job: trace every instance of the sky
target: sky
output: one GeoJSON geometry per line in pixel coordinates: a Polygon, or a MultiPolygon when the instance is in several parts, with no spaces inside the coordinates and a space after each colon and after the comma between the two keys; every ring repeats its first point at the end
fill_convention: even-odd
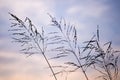
{"type": "MultiPolygon", "coordinates": [[[[7,13],[12,13],[16,15],[20,18],[24,20],[26,18],[24,17],[29,17],[32,21],[37,27],[39,30],[39,26],[48,26],[50,23],[50,18],[47,13],[48,13],[55,17],[59,20],[62,16],[67,22],[75,25],[79,33],[81,42],[83,42],[86,40],[90,39],[92,35],[96,33],[96,28],[98,24],[100,28],[100,37],[103,42],[110,41],[112,41],[112,44],[115,48],[120,49],[120,22],[120,0],[0,0],[0,80],[53,80],[53,76],[52,78],[51,73],[48,69],[45,68],[47,65],[45,61],[43,61],[43,57],[40,55],[34,55],[30,57],[26,58],[26,55],[20,54],[19,52],[20,48],[17,44],[13,43],[11,43],[12,40],[8,31],[10,27],[11,24],[9,19],[11,19],[10,15],[7,13]]],[[[81,74],[81,78],[77,72],[76,72],[77,73],[72,73],[68,75],[69,80],[79,80],[79,76],[81,80],[85,80],[84,79],[81,74]]],[[[56,64],[59,62],[53,60],[51,63],[56,64]]],[[[63,80],[65,77],[58,76],[59,78],[63,80]]],[[[92,78],[93,74],[92,76],[91,74],[91,80],[92,78]]]]}

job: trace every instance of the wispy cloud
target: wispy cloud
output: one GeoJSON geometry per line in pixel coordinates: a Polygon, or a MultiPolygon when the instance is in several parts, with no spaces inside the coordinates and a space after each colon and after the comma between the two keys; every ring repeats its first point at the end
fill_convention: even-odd
{"type": "Polygon", "coordinates": [[[16,53],[10,52],[4,52],[6,51],[2,52],[0,50],[0,80],[20,80],[18,79],[22,80],[20,79],[25,80],[27,79],[32,80],[34,79],[39,80],[41,78],[43,80],[44,80],[50,77],[51,78],[53,77],[48,76],[52,73],[49,72],[49,68],[44,70],[44,67],[47,66],[45,61],[42,60],[45,60],[41,57],[43,56],[37,55],[37,56],[35,55],[31,57],[27,58],[26,57],[25,55],[21,55],[16,53]],[[48,72],[47,74],[45,73],[48,72]]]}
{"type": "MultiPolygon", "coordinates": [[[[22,18],[23,17],[28,17],[32,18],[33,22],[39,23],[43,24],[41,23],[45,24],[48,23],[49,19],[47,15],[48,12],[52,14],[54,14],[54,11],[55,13],[53,6],[54,8],[54,2],[53,0],[49,1],[51,0],[44,0],[46,1],[42,0],[34,0],[36,1],[28,0],[11,0],[13,1],[9,0],[4,0],[6,1],[1,1],[1,4],[0,9],[4,9],[5,11],[5,8],[7,12],[6,13],[10,12],[13,13],[22,18]]],[[[0,11],[2,13],[6,12],[4,11],[0,11]]]]}
{"type": "Polygon", "coordinates": [[[93,17],[98,18],[102,16],[105,12],[107,12],[108,9],[109,11],[109,6],[105,4],[102,2],[96,0],[90,1],[92,0],[88,0],[84,2],[82,2],[79,4],[76,3],[76,5],[74,5],[69,8],[68,7],[67,13],[71,15],[77,15],[80,14],[78,15],[85,17],[83,18],[89,17],[93,17]]]}

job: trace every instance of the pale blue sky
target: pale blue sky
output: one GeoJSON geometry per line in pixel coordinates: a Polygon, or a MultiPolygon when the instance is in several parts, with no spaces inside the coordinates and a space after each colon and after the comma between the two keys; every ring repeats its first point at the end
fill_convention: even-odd
{"type": "MultiPolygon", "coordinates": [[[[24,17],[29,17],[37,27],[38,29],[40,25],[47,26],[48,26],[50,22],[50,17],[46,14],[49,13],[54,16],[59,20],[62,16],[63,17],[67,20],[66,21],[72,23],[70,24],[75,24],[79,34],[81,42],[84,42],[84,40],[89,39],[90,39],[94,32],[95,34],[96,30],[96,26],[99,25],[100,25],[100,30],[101,38],[103,41],[113,41],[113,46],[119,49],[120,47],[120,0],[0,0],[0,80],[18,80],[19,77],[25,77],[21,79],[24,80],[34,80],[32,78],[36,77],[36,80],[39,80],[40,73],[42,75],[42,79],[40,80],[46,80],[45,74],[42,70],[43,68],[44,67],[39,67],[42,66],[38,64],[39,62],[40,61],[38,56],[33,56],[33,59],[32,57],[26,60],[25,56],[21,56],[15,52],[20,50],[16,47],[17,45],[11,43],[10,32],[9,34],[8,30],[10,27],[10,23],[9,19],[11,18],[8,12],[10,12],[16,15],[22,19],[26,18],[24,17]],[[26,68],[21,68],[21,71],[17,69],[19,69],[21,64],[24,65],[26,65],[26,68]],[[33,77],[30,78],[32,79],[28,79],[28,76],[30,76],[29,71],[31,70],[33,77]],[[14,69],[10,66],[13,66],[11,65],[16,66],[15,69],[14,69]],[[4,69],[4,66],[9,66],[11,67],[5,67],[4,69]],[[36,71],[41,71],[43,72],[38,72],[36,71]],[[34,67],[33,64],[33,63],[35,63],[34,67]],[[6,71],[6,73],[2,73],[6,71]],[[35,75],[37,74],[37,78],[35,75]],[[25,74],[28,73],[28,75],[25,74]]],[[[73,75],[72,74],[73,78],[70,79],[73,80],[77,76],[73,75]]],[[[46,65],[45,62],[40,62],[44,65],[46,65]]],[[[53,63],[55,63],[54,60],[53,63]]]]}

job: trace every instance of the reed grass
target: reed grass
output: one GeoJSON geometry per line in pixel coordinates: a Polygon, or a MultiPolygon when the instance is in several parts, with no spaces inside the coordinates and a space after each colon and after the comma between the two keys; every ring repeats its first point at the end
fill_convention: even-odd
{"type": "Polygon", "coordinates": [[[41,31],[39,32],[32,22],[28,17],[23,21],[13,14],[9,13],[11,15],[12,19],[11,27],[8,31],[12,32],[12,36],[13,42],[16,42],[21,44],[22,49],[19,51],[21,52],[28,55],[28,57],[34,54],[42,54],[50,69],[53,75],[55,80],[58,80],[56,76],[61,73],[66,72],[74,72],[80,69],[82,72],[86,80],[90,80],[88,74],[87,75],[87,70],[91,68],[95,70],[101,74],[96,77],[96,79],[100,79],[101,78],[104,80],[117,80],[118,78],[119,68],[118,63],[119,59],[119,55],[120,51],[116,51],[112,46],[112,41],[107,42],[102,45],[102,43],[100,39],[100,35],[99,26],[97,26],[96,34],[92,36],[93,37],[89,40],[87,40],[83,43],[84,45],[81,49],[81,47],[78,40],[78,34],[77,30],[75,26],[70,24],[67,24],[64,18],[61,18],[60,21],[56,20],[57,19],[49,14],[48,14],[51,19],[51,26],[59,30],[54,31],[50,31],[47,35],[45,35],[45,31],[43,28],[45,27],[41,27],[41,31]],[[64,61],[65,66],[62,65],[56,66],[50,64],[49,60],[54,59],[56,60],[59,59],[63,58],[67,58],[71,53],[73,58],[74,56],[75,61],[64,61]],[[46,53],[48,46],[50,46],[51,45],[55,47],[51,48],[51,51],[56,53],[56,56],[52,57],[49,59],[47,57],[46,53]],[[55,68],[63,68],[63,70],[57,72],[53,70],[55,68]],[[64,70],[70,66],[72,66],[75,68],[70,70],[64,70]],[[52,36],[47,36],[50,35],[52,36]]]}
{"type": "Polygon", "coordinates": [[[24,49],[20,50],[22,53],[28,54],[26,55],[30,56],[37,53],[40,54],[42,54],[50,69],[53,75],[55,80],[57,80],[57,78],[53,69],[50,63],[47,58],[46,54],[45,54],[47,46],[45,43],[46,39],[44,34],[44,30],[42,26],[41,34],[40,32],[38,32],[37,28],[33,25],[32,21],[27,17],[26,17],[25,21],[23,21],[13,14],[9,13],[12,17],[14,19],[9,19],[12,20],[11,27],[12,28],[8,31],[11,31],[13,36],[12,38],[14,41],[12,42],[17,42],[21,44],[21,47],[24,49]],[[24,47],[26,48],[23,48],[24,47]]]}
{"type": "Polygon", "coordinates": [[[99,72],[100,73],[102,74],[100,76],[99,74],[97,78],[102,78],[104,80],[117,80],[119,71],[118,68],[119,68],[118,64],[119,58],[119,53],[120,51],[114,50],[113,46],[112,48],[112,43],[111,41],[107,42],[102,45],[102,42],[100,42],[99,30],[99,26],[97,26],[97,30],[95,31],[97,31],[96,35],[94,35],[90,41],[86,41],[86,43],[85,41],[86,45],[83,50],[83,53],[89,51],[87,55],[85,55],[84,59],[86,59],[86,65],[87,63],[86,67],[88,67],[92,66],[92,68],[99,72]]]}

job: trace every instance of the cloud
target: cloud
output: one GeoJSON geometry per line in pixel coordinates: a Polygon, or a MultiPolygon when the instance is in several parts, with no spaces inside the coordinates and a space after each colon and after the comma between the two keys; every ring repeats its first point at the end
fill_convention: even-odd
{"type": "Polygon", "coordinates": [[[14,72],[15,71],[9,70],[5,69],[7,70],[0,70],[0,77],[6,77],[13,76],[14,72]]]}
{"type": "MultiPolygon", "coordinates": [[[[53,76],[49,76],[51,75],[52,75],[52,74],[49,68],[47,68],[45,67],[49,67],[48,66],[43,57],[40,55],[39,54],[33,55],[27,58],[26,57],[25,55],[20,55],[22,54],[12,52],[8,52],[4,51],[5,52],[0,51],[0,80],[20,80],[18,79],[27,80],[25,79],[29,80],[33,80],[33,79],[37,80],[41,79],[43,80],[50,79],[48,80],[53,80],[53,76]]],[[[54,63],[54,65],[58,63],[52,61],[50,62],[54,63]]]]}
{"type": "Polygon", "coordinates": [[[109,8],[109,6],[99,1],[95,0],[91,1],[92,0],[87,0],[87,1],[82,3],[81,1],[81,4],[77,5],[74,5],[67,9],[69,10],[65,11],[68,13],[66,14],[75,15],[77,14],[78,16],[78,14],[86,18],[87,17],[93,17],[98,18],[104,14],[109,8]]]}
{"type": "Polygon", "coordinates": [[[70,14],[75,14],[79,12],[79,6],[73,6],[67,10],[67,13],[70,14]]]}
{"type": "Polygon", "coordinates": [[[0,64],[5,65],[6,64],[10,64],[16,62],[16,59],[14,58],[7,58],[4,56],[5,57],[1,56],[0,57],[0,64]]]}
{"type": "Polygon", "coordinates": [[[10,44],[10,36],[9,34],[11,33],[8,33],[8,29],[10,29],[9,25],[10,26],[11,25],[10,22],[12,22],[8,19],[11,19],[11,16],[7,13],[10,12],[14,14],[18,17],[23,20],[26,18],[24,17],[29,17],[32,21],[34,25],[38,28],[39,31],[43,25],[45,27],[48,23],[49,25],[50,18],[47,14],[48,12],[52,14],[54,14],[55,10],[54,12],[54,0],[33,0],[35,1],[31,0],[0,0],[0,27],[1,25],[0,30],[0,50],[5,49],[7,48],[5,47],[6,45],[9,50],[9,45],[7,44],[10,44]],[[6,41],[9,40],[8,42],[6,41]]]}
{"type": "MultiPolygon", "coordinates": [[[[25,55],[21,55],[17,53],[9,52],[0,52],[0,57],[1,55],[0,59],[2,63],[0,63],[0,80],[26,80],[26,79],[29,80],[35,80],[33,79],[37,80],[41,79],[42,80],[53,80],[54,78],[55,77],[51,76],[52,74],[49,68],[45,68],[48,66],[46,62],[45,62],[43,57],[38,54],[39,55],[34,55],[27,58],[26,59],[25,55]]],[[[78,74],[78,73],[81,74],[78,71],[77,73],[73,73],[69,75],[68,74],[68,79],[72,79],[70,80],[80,78],[78,74]]],[[[63,74],[63,76],[59,75],[57,75],[58,78],[62,80],[65,79],[66,75],[67,74],[63,74]]],[[[54,60],[53,62],[53,60],[51,61],[50,62],[55,65],[57,64],[58,66],[58,63],[61,64],[59,61],[54,60]]]]}
{"type": "Polygon", "coordinates": [[[4,16],[9,14],[7,13],[10,12],[18,16],[19,17],[24,19],[26,17],[30,17],[28,18],[32,19],[33,23],[35,23],[38,27],[38,25],[41,26],[41,24],[48,24],[49,20],[49,16],[47,16],[47,13],[55,14],[53,13],[55,12],[53,6],[54,8],[54,0],[44,0],[46,1],[42,0],[33,0],[35,1],[29,0],[4,0],[4,1],[2,0],[0,4],[1,4],[0,8],[0,12],[5,14],[3,14],[4,16]]]}

